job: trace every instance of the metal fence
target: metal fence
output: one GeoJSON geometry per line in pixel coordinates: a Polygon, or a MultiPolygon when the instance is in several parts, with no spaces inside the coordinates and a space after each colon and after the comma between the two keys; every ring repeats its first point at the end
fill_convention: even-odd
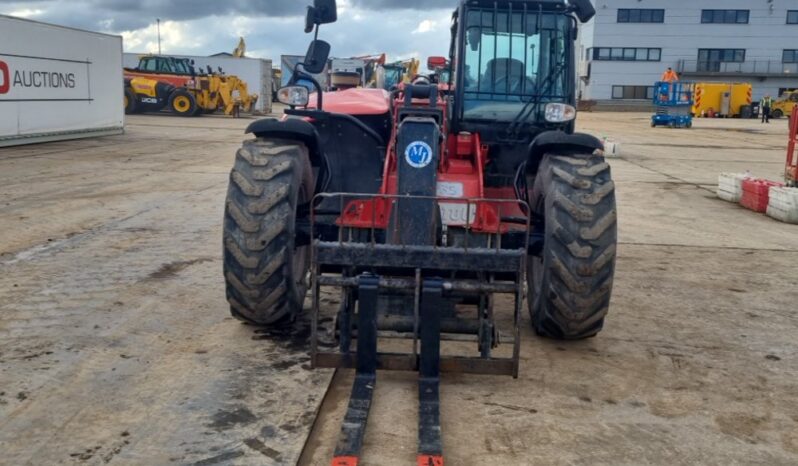
{"type": "Polygon", "coordinates": [[[707,61],[699,60],[679,60],[676,70],[680,73],[695,74],[705,73],[722,74],[757,75],[789,76],[798,75],[798,63],[786,63],[776,60],[757,60],[740,62],[707,61]]]}

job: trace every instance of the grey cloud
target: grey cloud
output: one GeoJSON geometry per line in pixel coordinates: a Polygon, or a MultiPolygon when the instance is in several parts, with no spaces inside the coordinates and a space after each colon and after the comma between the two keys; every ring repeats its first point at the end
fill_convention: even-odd
{"type": "Polygon", "coordinates": [[[138,29],[153,23],[156,18],[178,21],[199,19],[213,16],[242,15],[250,17],[286,17],[302,15],[305,7],[301,1],[293,0],[154,0],[74,0],[69,2],[50,0],[11,1],[0,0],[0,8],[5,12],[23,9],[40,9],[45,12],[36,19],[92,29],[102,29],[107,24],[111,25],[109,29],[116,32],[138,29]]]}
{"type": "MultiPolygon", "coordinates": [[[[244,16],[253,20],[248,27],[250,31],[246,36],[248,49],[266,58],[275,58],[282,54],[303,54],[311,37],[302,33],[303,23],[300,17],[311,0],[62,0],[0,0],[0,13],[24,10],[42,10],[32,19],[68,26],[113,33],[138,30],[154,24],[156,19],[188,22],[187,39],[183,44],[172,44],[165,52],[205,55],[233,48],[237,38],[232,36],[230,22],[236,17],[244,16]]],[[[339,18],[339,23],[322,28],[322,37],[333,44],[333,55],[348,56],[385,52],[392,58],[414,54],[425,56],[432,54],[440,55],[448,50],[448,32],[446,26],[428,34],[407,34],[426,19],[446,22],[449,14],[460,0],[350,0],[349,3],[359,10],[359,15],[345,14],[339,18]],[[385,21],[387,9],[393,9],[389,21],[385,21]]],[[[126,42],[126,51],[142,52],[141,45],[129,47],[126,42]]]]}
{"type": "MultiPolygon", "coordinates": [[[[138,29],[153,23],[156,18],[178,21],[199,19],[214,16],[241,15],[253,18],[276,17],[297,17],[303,15],[306,7],[313,0],[76,0],[68,1],[46,0],[0,0],[0,11],[7,12],[22,9],[40,9],[45,12],[38,19],[92,29],[103,29],[115,32],[138,29]]],[[[454,8],[459,0],[353,0],[352,4],[358,8],[372,11],[408,9],[419,10],[429,10],[439,8],[454,8]]]]}

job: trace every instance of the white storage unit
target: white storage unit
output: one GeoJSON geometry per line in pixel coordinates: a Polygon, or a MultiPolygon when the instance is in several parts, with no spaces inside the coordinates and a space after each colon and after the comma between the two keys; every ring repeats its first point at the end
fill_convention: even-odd
{"type": "MultiPolygon", "coordinates": [[[[272,60],[249,58],[237,58],[229,56],[214,56],[210,57],[167,54],[169,56],[194,60],[194,65],[198,73],[206,73],[208,65],[216,73],[220,67],[225,74],[237,76],[247,84],[250,94],[258,94],[258,101],[255,107],[255,111],[261,113],[270,113],[272,107],[273,81],[272,60]]],[[[149,54],[135,53],[124,53],[124,68],[136,68],[141,57],[149,54]]]]}
{"type": "Polygon", "coordinates": [[[798,188],[775,187],[771,187],[769,191],[769,202],[767,211],[767,215],[780,221],[792,224],[798,224],[798,188]]]}
{"type": "Polygon", "coordinates": [[[20,144],[116,134],[122,133],[124,124],[122,59],[122,37],[84,31],[0,15],[0,147],[20,144]]]}

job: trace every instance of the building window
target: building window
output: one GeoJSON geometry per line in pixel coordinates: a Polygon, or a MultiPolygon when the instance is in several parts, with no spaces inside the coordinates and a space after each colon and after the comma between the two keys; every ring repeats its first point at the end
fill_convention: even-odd
{"type": "Polygon", "coordinates": [[[619,9],[617,20],[620,23],[664,23],[664,17],[665,9],[619,9]]]}
{"type": "Polygon", "coordinates": [[[612,86],[612,99],[633,100],[648,100],[653,99],[654,90],[653,86],[641,86],[619,85],[612,86]]]}
{"type": "Polygon", "coordinates": [[[783,53],[783,63],[798,63],[798,49],[794,49],[790,50],[784,50],[783,53]]]}
{"type": "Polygon", "coordinates": [[[619,48],[597,47],[592,49],[593,51],[592,55],[594,60],[603,61],[661,61],[661,49],[657,48],[619,48]]]}
{"type": "Polygon", "coordinates": [[[748,24],[749,22],[750,10],[702,10],[701,21],[703,23],[740,24],[748,24]]]}
{"type": "Polygon", "coordinates": [[[787,24],[798,24],[798,10],[789,10],[787,13],[787,24]]]}
{"type": "Polygon", "coordinates": [[[698,56],[697,71],[720,72],[722,63],[741,63],[745,61],[745,49],[699,49],[698,56]]]}

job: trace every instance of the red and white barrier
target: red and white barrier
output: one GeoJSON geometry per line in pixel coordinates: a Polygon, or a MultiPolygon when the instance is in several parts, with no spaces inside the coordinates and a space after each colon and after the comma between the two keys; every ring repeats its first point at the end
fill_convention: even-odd
{"type": "Polygon", "coordinates": [[[740,199],[740,205],[756,212],[765,213],[768,207],[769,201],[769,190],[773,187],[783,187],[782,183],[761,179],[747,178],[742,181],[742,195],[740,199]]]}

